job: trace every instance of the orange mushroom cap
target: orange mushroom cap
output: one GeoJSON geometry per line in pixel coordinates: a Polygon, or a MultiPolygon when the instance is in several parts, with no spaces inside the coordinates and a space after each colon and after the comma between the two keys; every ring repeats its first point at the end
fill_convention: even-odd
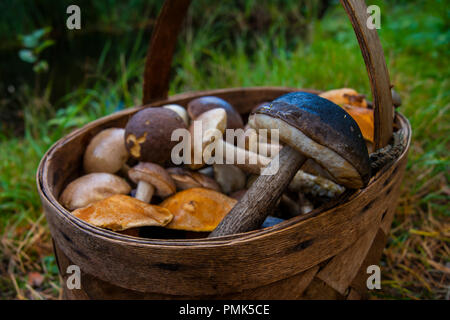
{"type": "Polygon", "coordinates": [[[364,95],[359,94],[356,90],[349,88],[343,88],[331,90],[324,92],[319,95],[320,96],[327,99],[340,106],[345,105],[349,105],[358,107],[367,108],[368,107],[364,95]]]}
{"type": "Polygon", "coordinates": [[[363,135],[364,139],[374,143],[374,113],[372,109],[364,108],[357,107],[349,105],[345,105],[341,107],[357,122],[357,123],[363,135]]]}
{"type": "Polygon", "coordinates": [[[95,226],[117,231],[121,231],[132,228],[147,226],[165,226],[171,221],[173,216],[167,209],[157,206],[148,204],[132,197],[124,195],[114,195],[103,200],[94,203],[86,207],[78,209],[72,212],[73,215],[95,226]]]}
{"type": "Polygon", "coordinates": [[[180,192],[164,200],[160,206],[169,210],[174,215],[173,220],[165,227],[172,229],[192,231],[203,232],[209,232],[213,231],[223,218],[232,208],[238,201],[214,190],[203,188],[192,188],[180,192]]]}

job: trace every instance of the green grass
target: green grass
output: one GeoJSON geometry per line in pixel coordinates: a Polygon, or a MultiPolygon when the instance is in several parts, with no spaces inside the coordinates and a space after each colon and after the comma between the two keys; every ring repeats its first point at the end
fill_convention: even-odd
{"type": "MultiPolygon", "coordinates": [[[[448,23],[450,14],[445,1],[421,2],[390,5],[377,1],[382,8],[382,28],[379,32],[388,62],[392,82],[404,101],[400,110],[410,120],[413,130],[413,140],[401,196],[389,243],[382,261],[383,290],[373,296],[384,298],[414,299],[419,298],[445,298],[449,290],[449,246],[450,230],[449,207],[449,153],[450,95],[449,46],[450,36],[448,23]]],[[[37,95],[31,88],[24,89],[21,98],[24,109],[25,133],[23,137],[14,137],[5,132],[0,135],[0,231],[2,238],[0,252],[0,298],[53,298],[58,296],[58,279],[51,250],[50,239],[35,186],[35,173],[39,160],[51,144],[71,130],[97,118],[128,106],[138,105],[141,97],[144,49],[147,40],[138,38],[135,47],[124,49],[114,62],[106,62],[111,45],[107,43],[96,67],[88,76],[85,82],[54,104],[47,99],[53,83],[46,83],[46,92],[37,95]],[[26,283],[31,270],[45,274],[44,284],[36,289],[26,283]]],[[[274,6],[268,6],[272,25],[252,33],[251,27],[245,24],[253,7],[252,1],[248,8],[233,8],[229,5],[216,12],[210,9],[200,29],[196,24],[202,13],[198,7],[191,11],[192,18],[186,22],[187,28],[181,35],[173,65],[174,71],[169,93],[216,88],[269,85],[324,89],[351,87],[370,96],[370,88],[367,75],[354,33],[343,10],[339,6],[330,11],[323,20],[308,19],[306,38],[299,39],[274,6]],[[237,22],[241,24],[240,33],[231,29],[237,22]]],[[[300,10],[294,6],[287,12],[294,17],[300,10]]]]}

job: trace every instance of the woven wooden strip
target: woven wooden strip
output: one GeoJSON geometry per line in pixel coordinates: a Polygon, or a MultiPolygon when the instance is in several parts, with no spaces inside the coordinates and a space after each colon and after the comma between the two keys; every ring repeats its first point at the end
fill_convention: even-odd
{"type": "MultiPolygon", "coordinates": [[[[395,211],[396,205],[396,200],[400,191],[398,185],[402,179],[396,179],[398,174],[402,174],[403,170],[396,170],[391,176],[392,179],[386,180],[386,191],[380,196],[386,198],[382,201],[390,205],[380,215],[381,221],[379,230],[375,228],[371,229],[350,247],[331,260],[329,264],[318,273],[317,277],[325,282],[343,295],[356,274],[361,275],[366,279],[367,278],[366,269],[371,264],[378,263],[382,253],[385,243],[395,211]],[[374,241],[382,241],[379,243],[373,244],[374,241]],[[367,254],[369,254],[369,258],[365,259],[367,254]],[[370,263],[363,266],[364,262],[370,263]],[[379,232],[381,233],[376,237],[379,232]]],[[[366,291],[365,281],[362,278],[358,280],[364,282],[359,288],[361,294],[366,291]]]]}
{"type": "MultiPolygon", "coordinates": [[[[374,264],[378,265],[386,242],[387,236],[380,227],[371,246],[367,255],[351,284],[351,288],[355,290],[359,293],[362,298],[368,298],[367,279],[369,275],[367,273],[367,267],[374,264]]],[[[381,275],[383,275],[383,271],[381,268],[381,275]]]]}
{"type": "Polygon", "coordinates": [[[340,293],[344,295],[350,284],[355,276],[356,273],[360,268],[376,235],[378,228],[371,228],[351,246],[337,255],[318,273],[317,277],[326,283],[340,293]]]}
{"type": "Polygon", "coordinates": [[[262,287],[244,291],[245,292],[222,297],[219,299],[254,299],[263,300],[267,299],[274,300],[285,300],[300,299],[304,291],[306,290],[313,280],[319,269],[318,265],[311,268],[297,275],[290,278],[281,280],[262,287]]]}

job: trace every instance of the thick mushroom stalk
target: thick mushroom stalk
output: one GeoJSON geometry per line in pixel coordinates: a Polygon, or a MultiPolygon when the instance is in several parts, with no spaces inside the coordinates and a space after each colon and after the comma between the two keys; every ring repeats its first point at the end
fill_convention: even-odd
{"type": "Polygon", "coordinates": [[[341,108],[330,101],[313,94],[298,92],[294,92],[283,96],[275,100],[268,106],[263,106],[254,111],[252,123],[256,128],[279,129],[280,139],[286,144],[263,171],[244,196],[225,217],[218,226],[208,237],[214,237],[249,231],[258,228],[263,222],[283,192],[302,165],[308,158],[312,158],[328,171],[335,178],[338,183],[350,188],[361,188],[367,184],[370,176],[370,167],[368,153],[364,140],[356,122],[341,108]],[[275,173],[271,175],[264,175],[268,172],[275,173]]]}
{"type": "Polygon", "coordinates": [[[280,196],[296,173],[307,159],[300,153],[288,146],[284,146],[280,151],[263,171],[243,197],[224,218],[218,226],[208,237],[215,237],[249,231],[258,228],[264,221],[271,211],[280,196]],[[276,170],[275,166],[279,169],[275,176],[269,175],[265,175],[265,170],[272,172],[276,170]]]}

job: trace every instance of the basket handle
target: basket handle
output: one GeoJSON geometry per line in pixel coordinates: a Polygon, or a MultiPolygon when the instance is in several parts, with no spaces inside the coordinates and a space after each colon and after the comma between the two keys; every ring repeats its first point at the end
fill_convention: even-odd
{"type": "MultiPolygon", "coordinates": [[[[393,125],[393,107],[390,80],[382,47],[376,29],[368,29],[367,20],[369,16],[365,2],[360,0],[340,0],[348,15],[356,34],[369,77],[374,105],[374,130],[375,150],[387,145],[392,137],[393,125]]],[[[156,22],[147,54],[144,74],[143,97],[143,105],[156,100],[167,99],[172,58],[181,25],[189,7],[191,0],[165,0],[164,4],[156,22]]]]}

